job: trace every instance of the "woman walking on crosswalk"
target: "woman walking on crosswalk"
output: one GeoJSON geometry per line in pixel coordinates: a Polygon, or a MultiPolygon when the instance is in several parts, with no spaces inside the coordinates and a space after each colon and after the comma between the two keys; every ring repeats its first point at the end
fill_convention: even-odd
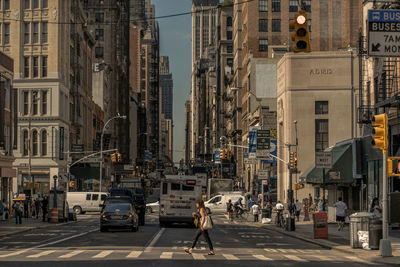
{"type": "Polygon", "coordinates": [[[204,201],[202,200],[197,200],[196,205],[198,212],[196,213],[191,213],[194,218],[198,217],[198,221],[197,225],[198,229],[195,235],[191,248],[185,249],[186,253],[191,254],[201,234],[202,236],[202,233],[208,245],[210,250],[208,254],[209,255],[215,255],[213,248],[213,246],[207,230],[202,227],[204,226],[206,219],[207,213],[204,205],[204,201]]]}

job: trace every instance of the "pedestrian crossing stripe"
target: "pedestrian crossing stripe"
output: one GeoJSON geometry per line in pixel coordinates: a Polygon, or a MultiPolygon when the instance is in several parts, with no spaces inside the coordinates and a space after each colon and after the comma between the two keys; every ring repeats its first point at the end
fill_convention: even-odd
{"type": "Polygon", "coordinates": [[[38,258],[44,256],[46,256],[55,252],[55,250],[49,250],[47,251],[43,251],[37,254],[35,254],[27,256],[27,258],[38,258]]]}
{"type": "Polygon", "coordinates": [[[239,258],[231,254],[222,254],[222,256],[226,258],[228,260],[239,260],[239,258]]]}
{"type": "Polygon", "coordinates": [[[104,251],[103,251],[92,257],[93,258],[104,258],[111,254],[112,253],[114,252],[111,250],[106,250],[104,251]]]}
{"type": "Polygon", "coordinates": [[[192,255],[195,261],[196,260],[206,260],[206,259],[202,254],[196,253],[192,253],[192,255]]]}
{"type": "Polygon", "coordinates": [[[309,261],[294,255],[284,255],[284,257],[289,258],[287,259],[293,260],[297,262],[309,262],[309,261]]]}
{"type": "Polygon", "coordinates": [[[83,253],[85,251],[83,250],[76,250],[74,251],[73,251],[64,255],[59,256],[58,258],[71,258],[78,255],[79,254],[83,253]]]}
{"type": "Polygon", "coordinates": [[[174,252],[162,252],[161,256],[160,254],[160,259],[172,259],[173,253],[174,252]]]}
{"type": "Polygon", "coordinates": [[[260,260],[267,261],[272,261],[274,260],[263,255],[253,255],[254,257],[260,260]]]}
{"type": "Polygon", "coordinates": [[[127,258],[138,258],[142,253],[142,251],[133,251],[129,253],[126,257],[127,258]]]}
{"type": "Polygon", "coordinates": [[[293,253],[308,254],[313,253],[313,254],[322,252],[320,251],[322,250],[317,250],[309,249],[311,250],[303,249],[274,249],[266,248],[263,250],[269,253],[293,253]]]}

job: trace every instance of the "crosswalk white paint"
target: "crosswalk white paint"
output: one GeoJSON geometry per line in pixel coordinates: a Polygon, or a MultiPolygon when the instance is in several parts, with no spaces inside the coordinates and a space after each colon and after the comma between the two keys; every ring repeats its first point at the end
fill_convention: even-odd
{"type": "Polygon", "coordinates": [[[206,260],[206,259],[202,254],[196,253],[192,253],[193,258],[196,260],[206,260]]]}
{"type": "Polygon", "coordinates": [[[104,258],[113,253],[113,250],[106,250],[104,251],[103,251],[92,257],[93,258],[104,258]]]}
{"type": "Polygon", "coordinates": [[[0,255],[0,258],[5,258],[15,256],[17,256],[26,252],[30,250],[31,249],[25,249],[27,250],[22,250],[6,254],[0,255]]]}
{"type": "Polygon", "coordinates": [[[330,261],[330,258],[326,256],[320,255],[313,255],[311,256],[321,261],[330,261]]]}
{"type": "Polygon", "coordinates": [[[142,253],[142,251],[133,251],[129,253],[126,257],[127,258],[138,258],[142,253]]]}
{"type": "Polygon", "coordinates": [[[46,256],[55,252],[55,250],[50,250],[46,251],[43,251],[39,253],[27,256],[27,258],[38,258],[44,256],[46,256]]]}
{"type": "Polygon", "coordinates": [[[263,255],[253,255],[254,257],[260,260],[265,261],[272,261],[274,260],[263,255]]]}
{"type": "Polygon", "coordinates": [[[306,260],[297,256],[293,255],[285,255],[283,256],[291,260],[298,262],[308,262],[308,260],[306,260]]]}
{"type": "Polygon", "coordinates": [[[174,252],[162,252],[161,256],[160,254],[160,259],[172,259],[173,253],[174,252]]]}
{"type": "Polygon", "coordinates": [[[224,257],[228,260],[239,260],[239,258],[231,254],[222,254],[223,256],[224,257]]]}
{"type": "Polygon", "coordinates": [[[66,254],[60,256],[57,258],[62,258],[66,259],[67,258],[71,258],[78,255],[79,254],[83,253],[85,251],[83,250],[77,250],[70,252],[66,254]]]}
{"type": "Polygon", "coordinates": [[[372,263],[357,257],[353,256],[347,256],[344,258],[346,258],[354,262],[361,262],[365,264],[374,264],[372,263]]]}

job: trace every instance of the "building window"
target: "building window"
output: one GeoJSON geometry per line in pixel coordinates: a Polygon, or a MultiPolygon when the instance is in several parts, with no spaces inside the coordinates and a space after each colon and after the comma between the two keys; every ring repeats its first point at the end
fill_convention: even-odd
{"type": "Polygon", "coordinates": [[[42,4],[41,7],[42,9],[47,8],[48,8],[48,0],[42,0],[42,4]]]}
{"type": "Polygon", "coordinates": [[[97,40],[104,41],[104,29],[96,29],[95,34],[95,39],[97,40]]]}
{"type": "Polygon", "coordinates": [[[25,9],[29,9],[30,7],[30,0],[25,0],[24,3],[24,7],[25,9]]]}
{"type": "Polygon", "coordinates": [[[4,8],[5,10],[9,10],[10,8],[10,0],[4,0],[4,8]]]}
{"type": "Polygon", "coordinates": [[[37,130],[33,130],[32,135],[32,154],[33,156],[37,156],[38,154],[38,134],[37,130]]]}
{"type": "Polygon", "coordinates": [[[298,1],[296,0],[290,0],[289,3],[289,12],[297,12],[298,10],[298,1]]]}
{"type": "Polygon", "coordinates": [[[27,156],[28,154],[29,145],[28,142],[28,132],[27,130],[23,130],[23,156],[27,156]]]}
{"type": "Polygon", "coordinates": [[[38,56],[35,56],[31,59],[33,59],[32,65],[33,67],[33,71],[32,76],[34,77],[38,77],[39,75],[39,67],[38,56]]]}
{"type": "Polygon", "coordinates": [[[4,38],[3,42],[5,45],[10,43],[10,25],[9,23],[5,23],[4,26],[4,38]]]}
{"type": "Polygon", "coordinates": [[[259,42],[259,51],[268,51],[268,40],[266,39],[260,39],[259,42]]]}
{"type": "Polygon", "coordinates": [[[315,114],[319,115],[322,114],[328,114],[328,101],[316,101],[315,104],[315,114]]]}
{"type": "Polygon", "coordinates": [[[307,12],[311,12],[311,0],[303,0],[303,3],[305,7],[305,11],[307,12]]]}
{"type": "Polygon", "coordinates": [[[39,24],[38,22],[34,22],[33,25],[33,30],[32,43],[38,43],[39,39],[38,40],[39,34],[39,24]]]}
{"type": "Polygon", "coordinates": [[[268,20],[266,19],[260,19],[259,22],[259,32],[268,32],[268,20]]]}
{"type": "Polygon", "coordinates": [[[227,31],[227,40],[232,40],[232,31],[227,31]]]}
{"type": "Polygon", "coordinates": [[[41,113],[42,115],[46,115],[47,113],[47,91],[41,91],[41,113]]]}
{"type": "Polygon", "coordinates": [[[43,156],[47,155],[47,131],[45,130],[44,129],[41,133],[41,155],[43,156]]]}
{"type": "Polygon", "coordinates": [[[33,104],[32,111],[32,115],[37,115],[38,113],[38,92],[36,91],[35,90],[32,94],[32,106],[33,104]]]}
{"type": "Polygon", "coordinates": [[[315,151],[317,152],[321,152],[325,150],[328,146],[329,142],[328,129],[328,120],[326,119],[322,119],[324,120],[315,120],[315,151]]]}
{"type": "Polygon", "coordinates": [[[268,0],[259,0],[259,11],[267,12],[268,10],[268,0]]]}
{"type": "Polygon", "coordinates": [[[30,68],[29,67],[29,57],[24,57],[24,77],[27,78],[29,77],[30,68]]]}
{"type": "Polygon", "coordinates": [[[95,50],[95,57],[98,58],[103,58],[104,48],[102,47],[96,47],[95,50]]]}
{"type": "Polygon", "coordinates": [[[29,92],[25,91],[23,93],[23,115],[28,115],[29,105],[29,92]]]}
{"type": "Polygon", "coordinates": [[[232,26],[232,17],[227,17],[227,25],[228,27],[232,26]]]}
{"type": "Polygon", "coordinates": [[[42,56],[42,77],[47,77],[47,56],[42,56]]]}
{"type": "Polygon", "coordinates": [[[100,23],[104,22],[104,13],[96,13],[95,16],[95,21],[98,22],[102,22],[100,23]]]}
{"type": "Polygon", "coordinates": [[[39,8],[39,0],[33,0],[33,8],[35,9],[39,8]]]}
{"type": "Polygon", "coordinates": [[[30,41],[30,23],[26,23],[28,22],[24,23],[24,44],[28,44],[30,41]]]}
{"type": "Polygon", "coordinates": [[[233,58],[228,58],[227,61],[227,66],[230,66],[232,69],[233,65],[233,58]]]}
{"type": "Polygon", "coordinates": [[[272,12],[280,12],[281,10],[281,1],[279,0],[272,0],[272,12]]]}
{"type": "Polygon", "coordinates": [[[279,19],[273,19],[272,22],[272,32],[281,32],[281,20],[279,19]]]}
{"type": "Polygon", "coordinates": [[[42,22],[42,27],[41,31],[42,29],[41,36],[41,42],[43,43],[47,43],[48,41],[48,23],[46,22],[42,22]]]}
{"type": "Polygon", "coordinates": [[[227,48],[227,53],[232,53],[233,51],[233,46],[232,45],[228,45],[227,48]]]}

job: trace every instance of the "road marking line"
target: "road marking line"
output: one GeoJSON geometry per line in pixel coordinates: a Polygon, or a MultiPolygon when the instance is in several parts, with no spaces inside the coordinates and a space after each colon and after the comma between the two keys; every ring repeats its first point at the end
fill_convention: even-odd
{"type": "Polygon", "coordinates": [[[283,253],[287,253],[287,250],[285,249],[277,249],[278,251],[283,253]]]}
{"type": "Polygon", "coordinates": [[[310,261],[306,260],[294,255],[284,255],[284,257],[289,258],[287,259],[293,260],[297,262],[308,262],[310,261]]]}
{"type": "Polygon", "coordinates": [[[97,229],[94,229],[84,233],[82,233],[68,237],[62,239],[47,243],[33,247],[34,248],[39,248],[43,247],[60,243],[64,241],[72,239],[78,237],[83,236],[88,234],[99,230],[99,228],[95,228],[97,229]]]}
{"type": "Polygon", "coordinates": [[[103,251],[92,257],[93,258],[104,258],[114,252],[112,251],[114,250],[107,250],[103,251]]]}
{"type": "Polygon", "coordinates": [[[360,262],[371,265],[372,264],[374,264],[370,262],[354,256],[346,256],[344,257],[353,261],[360,262]]]}
{"type": "Polygon", "coordinates": [[[202,246],[201,248],[200,246],[200,250],[206,250],[206,247],[202,246]]]}
{"type": "Polygon", "coordinates": [[[312,255],[312,257],[316,258],[322,261],[332,261],[332,259],[326,256],[318,255],[312,255]]]}
{"type": "Polygon", "coordinates": [[[206,259],[202,254],[196,253],[192,253],[192,255],[195,261],[196,260],[205,260],[206,259]]]}
{"type": "Polygon", "coordinates": [[[266,257],[263,255],[253,255],[254,257],[260,260],[267,261],[272,261],[273,259],[266,257]]]}
{"type": "Polygon", "coordinates": [[[271,249],[265,248],[264,250],[267,252],[273,253],[277,253],[278,251],[275,249],[271,249]]]}
{"type": "Polygon", "coordinates": [[[228,260],[239,260],[239,258],[231,254],[222,254],[223,256],[224,257],[228,260]]]}
{"type": "Polygon", "coordinates": [[[59,256],[58,258],[70,258],[75,256],[84,252],[84,250],[76,250],[71,252],[70,252],[64,255],[59,256]]]}
{"type": "Polygon", "coordinates": [[[127,258],[138,258],[142,253],[142,251],[133,251],[129,253],[126,257],[127,258]]]}
{"type": "Polygon", "coordinates": [[[0,255],[0,258],[10,257],[12,256],[16,256],[22,254],[31,250],[33,249],[31,248],[27,249],[18,251],[3,255],[0,255]]]}
{"type": "Polygon", "coordinates": [[[47,250],[49,251],[44,251],[37,254],[27,256],[27,258],[37,258],[48,255],[55,252],[55,250],[47,250]]]}
{"type": "Polygon", "coordinates": [[[178,249],[178,246],[175,246],[171,248],[174,250],[178,249]]]}
{"type": "Polygon", "coordinates": [[[172,259],[173,253],[174,252],[162,252],[161,256],[160,254],[160,259],[172,259]]]}
{"type": "Polygon", "coordinates": [[[159,232],[156,234],[145,248],[144,252],[150,252],[154,246],[155,244],[159,239],[164,232],[166,228],[161,228],[159,232]]]}

